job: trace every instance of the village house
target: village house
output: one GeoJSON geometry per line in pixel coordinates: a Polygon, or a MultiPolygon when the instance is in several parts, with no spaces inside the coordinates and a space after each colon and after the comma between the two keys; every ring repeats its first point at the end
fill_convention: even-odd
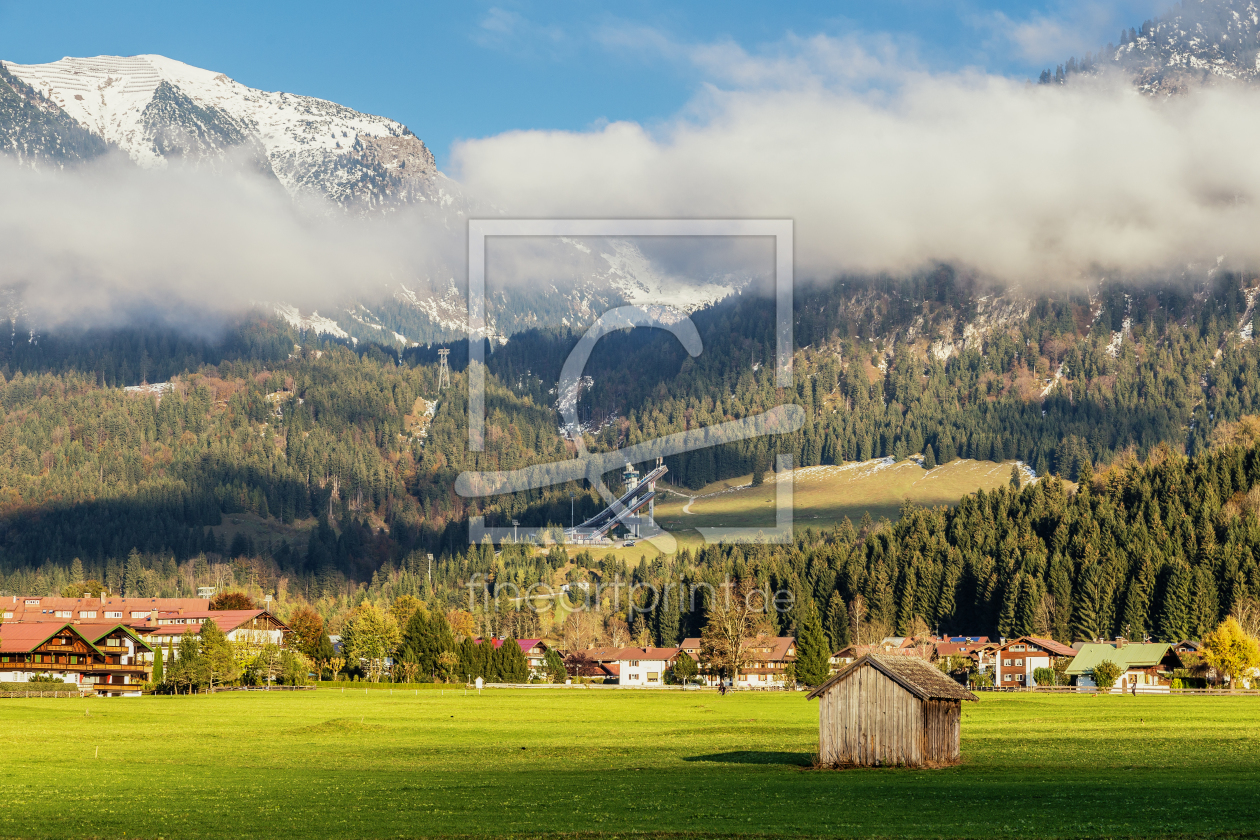
{"type": "Polygon", "coordinates": [[[145,661],[153,650],[128,628],[120,624],[100,624],[78,625],[50,622],[29,622],[25,623],[6,623],[0,631],[0,682],[27,683],[35,676],[54,677],[81,690],[104,695],[139,695],[145,682],[150,680],[152,669],[145,661]]]}
{"type": "MultiPolygon", "coordinates": [[[[177,655],[179,642],[185,634],[200,634],[205,621],[211,618],[233,644],[261,647],[267,644],[284,645],[286,636],[291,632],[290,628],[266,610],[239,610],[158,612],[129,626],[154,650],[171,651],[171,656],[177,655]]],[[[171,657],[164,655],[164,661],[171,657]]]]}
{"type": "Polygon", "coordinates": [[[619,676],[618,685],[625,687],[660,687],[665,685],[665,673],[679,654],[679,648],[624,648],[619,651],[615,660],[616,672],[619,676]]]}
{"type": "Polygon", "coordinates": [[[1171,645],[1164,643],[1130,643],[1120,639],[1113,643],[1089,643],[1082,645],[1065,672],[1082,691],[1098,690],[1092,676],[1093,669],[1104,661],[1112,661],[1121,668],[1121,673],[1110,693],[1132,692],[1137,693],[1168,693],[1171,688],[1171,672],[1185,666],[1171,645]]]}
{"type": "MultiPolygon", "coordinates": [[[[733,681],[728,680],[729,686],[746,688],[781,688],[786,686],[786,670],[788,665],[796,661],[795,639],[791,637],[765,637],[745,640],[750,654],[750,661],[739,673],[733,681]]],[[[701,657],[701,644],[699,638],[687,638],[680,645],[679,650],[692,656],[699,664],[699,675],[705,684],[716,686],[721,680],[701,657]]]]}
{"type": "Polygon", "coordinates": [[[1047,638],[1024,636],[1000,644],[993,653],[994,666],[994,686],[1000,688],[1022,688],[1035,685],[1034,671],[1039,668],[1053,668],[1056,661],[1061,658],[1072,659],[1077,652],[1071,647],[1047,638]]]}

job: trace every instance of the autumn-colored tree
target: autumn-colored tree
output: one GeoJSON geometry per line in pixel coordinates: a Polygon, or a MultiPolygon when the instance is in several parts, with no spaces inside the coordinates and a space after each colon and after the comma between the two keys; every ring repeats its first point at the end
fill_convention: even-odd
{"type": "Polygon", "coordinates": [[[470,612],[460,609],[452,609],[447,612],[447,621],[456,640],[461,641],[466,638],[476,637],[476,619],[470,612]]]}
{"type": "Polygon", "coordinates": [[[1241,678],[1260,666],[1260,648],[1255,638],[1247,634],[1236,619],[1230,616],[1213,632],[1203,638],[1203,659],[1207,664],[1228,676],[1231,689],[1236,688],[1241,678]]]}
{"type": "Polygon", "coordinates": [[[385,659],[393,654],[401,639],[401,634],[393,615],[366,601],[355,609],[345,621],[342,630],[343,648],[351,662],[362,662],[370,681],[378,682],[385,667],[385,659]]]}
{"type": "Polygon", "coordinates": [[[423,611],[427,620],[427,609],[421,600],[411,595],[401,595],[396,598],[390,607],[390,612],[399,628],[406,628],[412,617],[419,611],[423,611]]]}
{"type": "Polygon", "coordinates": [[[287,622],[293,633],[293,638],[290,642],[291,646],[311,657],[315,656],[321,637],[324,633],[324,620],[314,609],[304,604],[292,613],[287,622]]]}
{"type": "Polygon", "coordinates": [[[260,608],[247,593],[236,591],[219,593],[210,600],[209,609],[213,611],[226,610],[254,610],[260,608]]]}

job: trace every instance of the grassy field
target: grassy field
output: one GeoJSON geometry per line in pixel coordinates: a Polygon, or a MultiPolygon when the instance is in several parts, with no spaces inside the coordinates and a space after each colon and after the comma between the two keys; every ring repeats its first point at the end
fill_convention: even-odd
{"type": "Polygon", "coordinates": [[[200,837],[355,838],[467,835],[658,836],[882,836],[913,837],[1260,836],[1260,698],[989,695],[963,709],[963,766],[940,771],[876,770],[822,771],[808,768],[817,743],[816,706],[799,694],[556,690],[404,691],[323,690],[293,693],[240,693],[178,698],[0,701],[0,733],[9,748],[0,767],[0,837],[200,837]]]}
{"type": "MultiPolygon", "coordinates": [[[[923,507],[953,504],[965,494],[1009,484],[1012,464],[960,459],[928,471],[909,459],[891,466],[880,460],[854,464],[802,468],[794,471],[794,520],[796,527],[829,527],[848,517],[856,525],[867,511],[874,518],[898,519],[901,504],[907,499],[923,507]]],[[[688,508],[688,500],[672,493],[665,494],[666,500],[656,506],[657,521],[670,532],[701,527],[774,527],[775,486],[771,481],[756,488],[748,486],[751,476],[721,482],[696,492],[688,508]]]]}

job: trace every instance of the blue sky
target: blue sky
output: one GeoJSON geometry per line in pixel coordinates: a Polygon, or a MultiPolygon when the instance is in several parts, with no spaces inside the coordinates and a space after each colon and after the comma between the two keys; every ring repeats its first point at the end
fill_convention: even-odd
{"type": "Polygon", "coordinates": [[[935,72],[969,68],[1016,76],[1034,76],[1043,66],[1117,39],[1121,26],[1137,25],[1166,5],[1152,0],[1113,0],[1104,3],[899,0],[774,3],[741,1],[676,3],[656,2],[613,3],[567,0],[548,2],[345,3],[139,2],[62,2],[53,7],[0,0],[0,58],[21,63],[47,62],[69,55],[157,53],[222,72],[252,87],[314,95],[402,121],[428,143],[444,166],[453,142],[519,129],[585,129],[609,121],[630,120],[650,125],[676,115],[712,78],[711,69],[693,59],[693,48],[733,45],[752,55],[783,50],[785,42],[820,34],[883,45],[901,60],[935,72]]]}

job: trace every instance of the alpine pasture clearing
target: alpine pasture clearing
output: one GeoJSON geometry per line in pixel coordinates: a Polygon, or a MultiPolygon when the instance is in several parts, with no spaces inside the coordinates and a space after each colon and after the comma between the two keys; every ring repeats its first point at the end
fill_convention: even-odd
{"type": "Polygon", "coordinates": [[[988,694],[964,708],[961,766],[939,771],[888,769],[825,771],[807,767],[817,746],[817,705],[798,693],[735,693],[625,690],[507,689],[471,692],[335,689],[106,700],[4,699],[0,730],[9,747],[0,776],[0,836],[20,837],[280,838],[551,835],[595,837],[788,836],[1004,837],[1260,835],[1260,698],[988,694]]]}
{"type": "MultiPolygon", "coordinates": [[[[883,517],[896,521],[905,499],[924,507],[955,504],[963,496],[981,489],[989,490],[1009,484],[1012,462],[956,460],[927,471],[912,459],[890,464],[883,459],[837,466],[819,466],[796,469],[793,474],[794,523],[797,528],[828,528],[848,518],[856,525],[868,511],[875,521],[883,517]]],[[[663,528],[672,532],[700,527],[775,527],[775,476],[767,476],[767,482],[757,487],[749,486],[751,475],[718,483],[695,492],[694,502],[675,494],[688,492],[679,489],[663,494],[656,507],[656,519],[663,528]]]]}

